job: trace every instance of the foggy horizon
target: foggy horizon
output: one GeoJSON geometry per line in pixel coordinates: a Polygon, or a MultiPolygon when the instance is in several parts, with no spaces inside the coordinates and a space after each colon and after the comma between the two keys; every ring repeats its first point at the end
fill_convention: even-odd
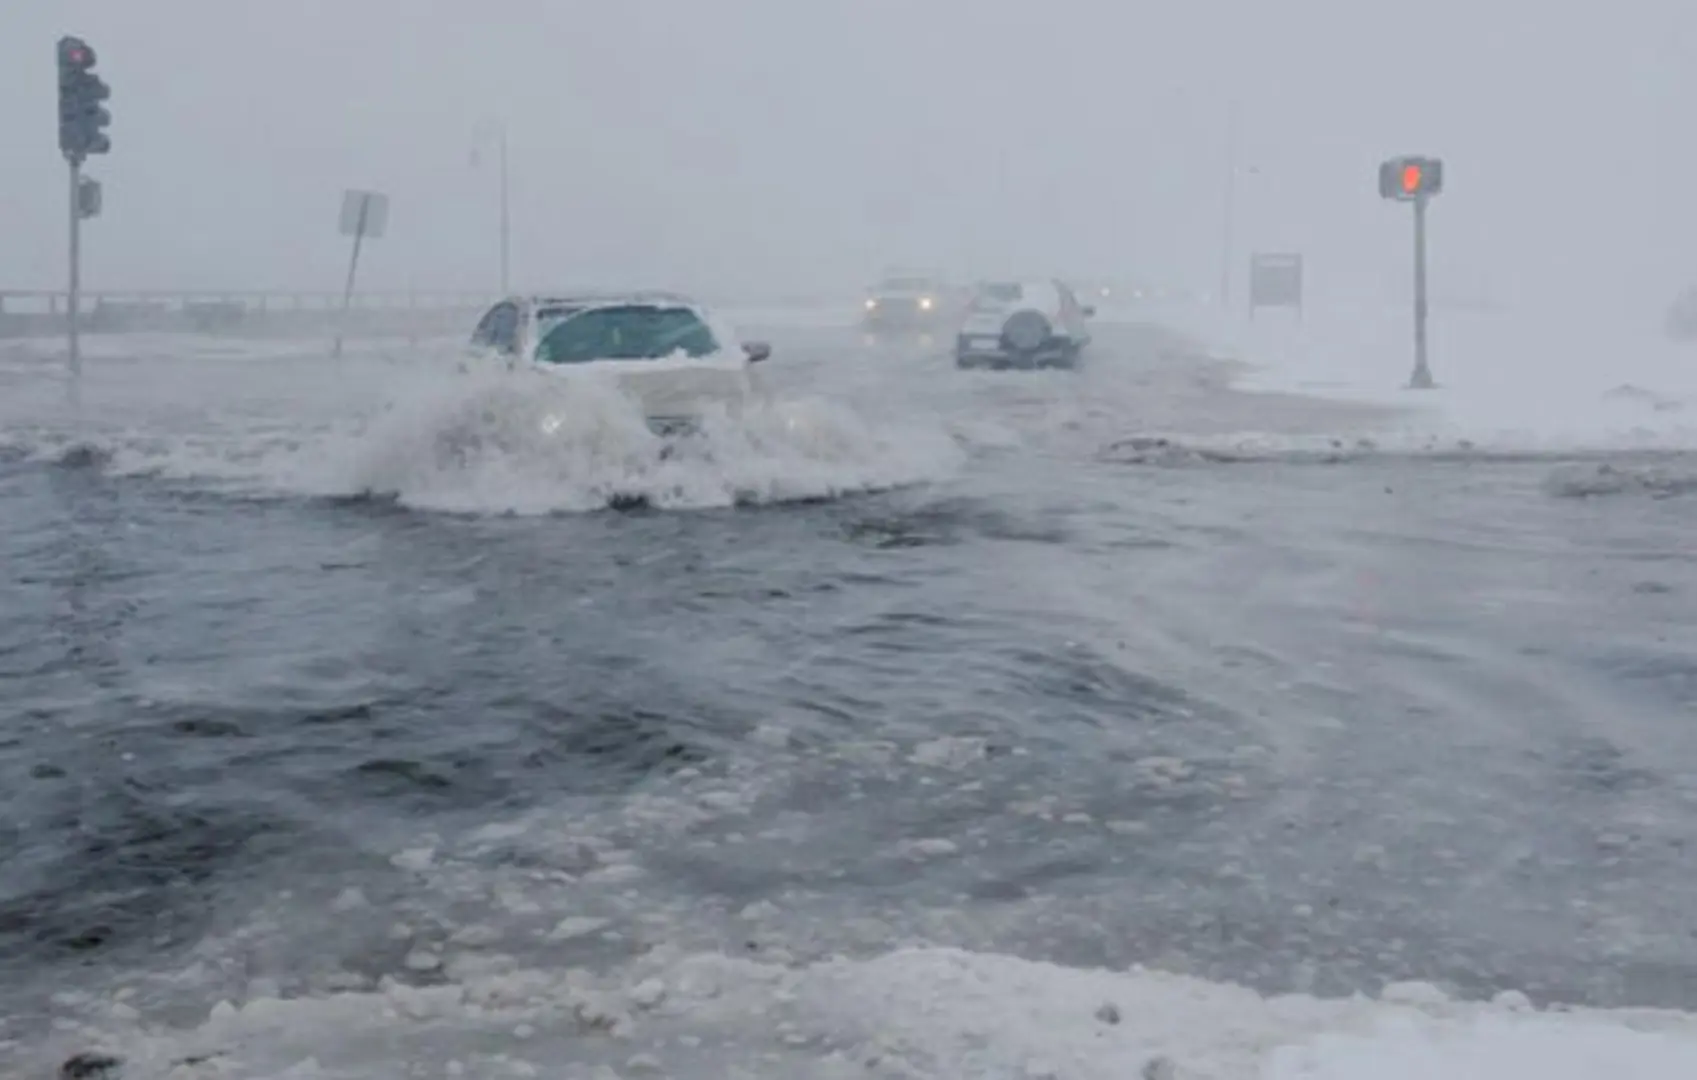
{"type": "Polygon", "coordinates": [[[962,277],[1031,272],[1152,281],[1211,293],[1220,278],[1229,109],[1239,113],[1232,269],[1237,290],[1251,250],[1301,251],[1315,296],[1397,297],[1408,277],[1408,211],[1378,199],[1374,171],[1384,157],[1419,152],[1444,158],[1448,186],[1431,211],[1433,293],[1554,309],[1581,297],[1603,308],[1652,319],[1694,275],[1679,237],[1693,222],[1677,183],[1695,157],[1673,134],[1687,91],[1679,64],[1697,12],[1669,2],[1590,11],[1430,2],[1406,19],[1332,0],[1269,7],[1243,2],[1172,8],[1099,2],[899,5],[882,0],[804,5],[766,0],[619,7],[525,1],[261,5],[172,0],[146,5],[87,0],[19,5],[0,19],[6,219],[0,290],[63,288],[65,168],[54,141],[53,42],[64,33],[89,41],[112,93],[112,152],[86,167],[105,187],[105,211],[84,229],[86,288],[339,289],[348,248],[335,223],[344,188],[374,188],[391,196],[389,231],[362,260],[362,289],[497,289],[499,188],[491,140],[474,167],[479,127],[505,122],[511,147],[514,287],[650,284],[716,294],[832,293],[859,288],[889,265],[919,265],[962,277]]]}

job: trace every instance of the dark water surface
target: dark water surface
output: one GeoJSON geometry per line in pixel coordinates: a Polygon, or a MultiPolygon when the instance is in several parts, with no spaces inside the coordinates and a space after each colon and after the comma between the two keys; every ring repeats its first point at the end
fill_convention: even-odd
{"type": "Polygon", "coordinates": [[[1222,459],[1181,452],[1230,430],[1359,432],[1364,418],[1325,406],[1232,394],[1152,329],[1118,328],[1080,376],[958,375],[928,353],[875,354],[830,332],[791,330],[794,386],[825,387],[872,418],[893,397],[951,434],[960,460],[911,485],[740,506],[499,516],[288,488],[261,444],[311,445],[326,408],[291,419],[287,398],[235,421],[227,387],[215,422],[181,405],[56,444],[46,422],[0,428],[0,1039],[34,1045],[57,992],[131,989],[143,1015],[199,1017],[220,997],[313,995],[390,978],[431,982],[467,927],[602,966],[656,941],[807,958],[923,940],[1082,965],[1144,963],[1275,991],[1351,992],[1403,978],[1593,1004],[1697,1007],[1697,543],[1697,510],[1678,457],[1599,461],[1371,452],[1222,459]],[[179,463],[195,424],[211,432],[198,454],[253,462],[250,475],[137,465],[137,454],[179,463]],[[565,917],[607,919],[614,938],[547,932],[565,917]],[[1180,448],[1112,443],[1157,430],[1180,448]]]}

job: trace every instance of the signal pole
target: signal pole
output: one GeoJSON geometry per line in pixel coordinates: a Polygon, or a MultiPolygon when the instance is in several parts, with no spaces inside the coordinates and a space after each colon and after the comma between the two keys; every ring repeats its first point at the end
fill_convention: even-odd
{"type": "Polygon", "coordinates": [[[1426,215],[1428,196],[1422,192],[1413,201],[1414,235],[1414,309],[1415,365],[1409,384],[1410,389],[1433,389],[1435,385],[1428,363],[1427,319],[1428,315],[1426,249],[1426,215]]]}
{"type": "Polygon", "coordinates": [[[1408,384],[1408,389],[1432,389],[1436,386],[1428,362],[1427,297],[1426,214],[1430,198],[1443,191],[1443,162],[1439,159],[1413,156],[1385,160],[1379,167],[1379,192],[1383,199],[1412,203],[1414,232],[1414,368],[1408,384]]]}
{"type": "Polygon", "coordinates": [[[81,184],[81,165],[74,159],[69,162],[69,243],[67,311],[67,325],[69,370],[73,387],[80,384],[81,366],[79,332],[80,258],[80,225],[82,217],[79,199],[81,184]]]}
{"type": "Polygon", "coordinates": [[[58,75],[59,147],[68,165],[68,207],[69,211],[67,329],[69,368],[73,395],[80,382],[81,367],[79,325],[81,274],[80,232],[82,219],[95,216],[100,212],[100,188],[96,182],[82,178],[82,167],[88,156],[110,153],[110,139],[104,132],[112,117],[101,103],[110,97],[110,89],[93,70],[97,61],[95,51],[82,39],[68,35],[60,38],[56,46],[58,75]]]}

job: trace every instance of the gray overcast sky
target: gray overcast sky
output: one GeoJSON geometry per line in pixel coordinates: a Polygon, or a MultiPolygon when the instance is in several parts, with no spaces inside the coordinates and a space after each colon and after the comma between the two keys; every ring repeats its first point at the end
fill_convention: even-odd
{"type": "Polygon", "coordinates": [[[337,288],[347,252],[334,227],[342,187],[367,185],[392,194],[390,235],[373,248],[363,281],[374,287],[494,287],[497,270],[495,175],[467,162],[478,121],[499,116],[511,126],[518,284],[651,283],[720,292],[853,287],[892,261],[969,273],[1033,270],[1149,274],[1209,289],[1218,277],[1227,101],[1241,99],[1243,122],[1239,245],[1304,250],[1319,288],[1385,290],[1407,271],[1408,210],[1377,201],[1373,173],[1381,157],[1408,150],[1444,156],[1450,187],[1433,211],[1434,287],[1528,300],[1587,288],[1658,310],[1695,269],[1683,177],[1692,174],[1690,65],[1697,8],[1690,0],[1629,0],[1606,5],[1525,0],[1427,0],[1400,11],[1381,0],[1046,0],[6,0],[0,21],[0,287],[54,287],[63,279],[63,165],[55,148],[53,40],[69,31],[92,42],[112,91],[114,152],[89,168],[106,186],[106,215],[88,228],[89,285],[337,288]]]}

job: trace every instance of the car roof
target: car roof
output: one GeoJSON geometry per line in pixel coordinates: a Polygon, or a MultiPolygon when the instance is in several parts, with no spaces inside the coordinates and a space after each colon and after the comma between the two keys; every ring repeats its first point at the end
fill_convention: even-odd
{"type": "Polygon", "coordinates": [[[615,304],[666,304],[691,307],[700,307],[698,303],[685,295],[665,290],[627,290],[623,291],[584,291],[564,293],[537,294],[524,298],[532,307],[567,306],[591,306],[615,304]]]}
{"type": "Polygon", "coordinates": [[[1057,283],[1050,279],[1008,279],[979,281],[975,289],[981,294],[989,289],[1010,286],[1017,286],[1023,300],[1040,302],[1049,301],[1058,302],[1060,293],[1057,283]]]}

